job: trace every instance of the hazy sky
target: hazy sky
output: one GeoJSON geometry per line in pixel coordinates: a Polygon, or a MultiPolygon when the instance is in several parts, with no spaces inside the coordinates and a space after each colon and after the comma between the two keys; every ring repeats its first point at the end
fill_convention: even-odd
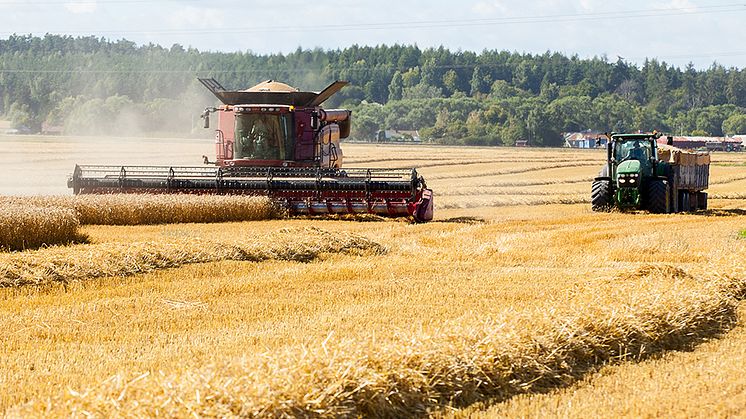
{"type": "Polygon", "coordinates": [[[416,44],[422,48],[442,45],[453,50],[473,50],[492,49],[539,53],[549,50],[587,57],[604,54],[613,62],[620,56],[629,61],[640,63],[647,57],[655,57],[680,66],[692,61],[700,69],[716,61],[726,66],[746,67],[746,2],[701,0],[619,1],[584,0],[480,0],[378,1],[236,0],[207,1],[203,0],[0,0],[0,37],[5,38],[12,33],[97,35],[112,39],[126,38],[141,44],[151,42],[167,46],[177,43],[202,50],[249,51],[262,54],[292,51],[299,47],[334,49],[351,45],[416,44]]]}

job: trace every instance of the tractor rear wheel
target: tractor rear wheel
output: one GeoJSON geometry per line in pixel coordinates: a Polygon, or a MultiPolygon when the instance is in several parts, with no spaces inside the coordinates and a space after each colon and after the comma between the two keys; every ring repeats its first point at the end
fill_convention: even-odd
{"type": "Polygon", "coordinates": [[[594,180],[592,185],[591,198],[592,210],[598,212],[611,210],[611,195],[610,180],[594,180]]]}
{"type": "Polygon", "coordinates": [[[648,196],[647,209],[653,213],[666,213],[670,212],[670,203],[668,183],[664,180],[654,180],[649,183],[647,190],[647,198],[648,196]]]}

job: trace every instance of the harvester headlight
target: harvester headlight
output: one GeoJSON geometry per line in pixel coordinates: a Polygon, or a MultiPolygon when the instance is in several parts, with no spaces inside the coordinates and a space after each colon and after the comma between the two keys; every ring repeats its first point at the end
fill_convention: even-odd
{"type": "Polygon", "coordinates": [[[619,183],[625,183],[626,181],[626,179],[624,178],[619,178],[619,183]]]}
{"type": "Polygon", "coordinates": [[[636,181],[636,180],[634,177],[630,179],[629,182],[631,183],[635,183],[636,181]]]}

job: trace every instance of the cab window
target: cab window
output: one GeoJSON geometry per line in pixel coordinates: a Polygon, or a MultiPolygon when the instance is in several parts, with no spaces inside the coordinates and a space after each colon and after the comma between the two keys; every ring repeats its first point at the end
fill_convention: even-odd
{"type": "Polygon", "coordinates": [[[288,134],[286,119],[284,115],[260,113],[236,114],[235,151],[235,158],[240,159],[275,160],[285,159],[288,134]]]}

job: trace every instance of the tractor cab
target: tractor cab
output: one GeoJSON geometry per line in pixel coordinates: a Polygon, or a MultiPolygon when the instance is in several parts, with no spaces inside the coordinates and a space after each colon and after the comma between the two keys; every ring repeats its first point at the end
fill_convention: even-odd
{"type": "Polygon", "coordinates": [[[627,136],[613,136],[610,143],[613,148],[612,159],[612,166],[615,166],[617,174],[636,174],[642,177],[648,177],[652,175],[654,163],[657,159],[657,154],[656,139],[649,137],[638,138],[640,136],[625,137],[627,136]]]}

